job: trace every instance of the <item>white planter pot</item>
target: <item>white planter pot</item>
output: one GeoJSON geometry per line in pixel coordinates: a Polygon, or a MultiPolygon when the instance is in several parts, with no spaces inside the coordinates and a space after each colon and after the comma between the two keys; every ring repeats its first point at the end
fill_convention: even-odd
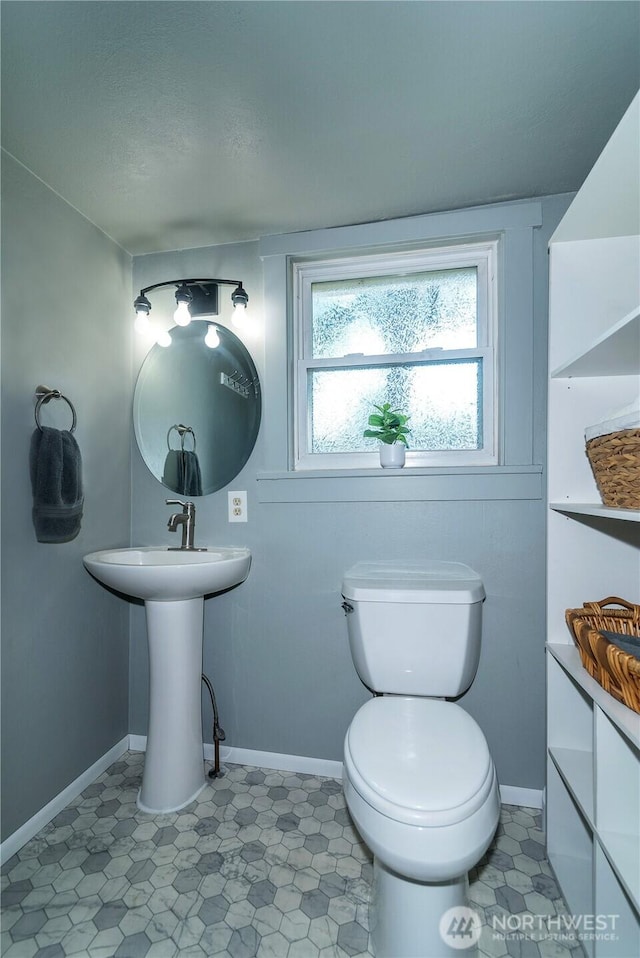
{"type": "Polygon", "coordinates": [[[392,444],[384,443],[379,443],[380,461],[382,468],[402,468],[405,464],[405,457],[406,447],[404,443],[400,442],[396,442],[392,444]]]}

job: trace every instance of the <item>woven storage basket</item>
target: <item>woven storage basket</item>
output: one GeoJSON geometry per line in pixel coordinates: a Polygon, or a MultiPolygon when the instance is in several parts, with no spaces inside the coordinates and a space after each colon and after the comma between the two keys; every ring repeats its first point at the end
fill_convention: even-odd
{"type": "Polygon", "coordinates": [[[633,509],[640,509],[640,427],[611,433],[586,441],[586,451],[603,504],[610,507],[633,509]]]}
{"type": "Polygon", "coordinates": [[[607,692],[633,710],[640,713],[640,660],[618,648],[606,637],[602,635],[603,631],[616,633],[622,636],[640,637],[640,605],[634,605],[616,597],[609,597],[597,602],[585,603],[581,609],[568,609],[565,614],[568,627],[573,635],[584,667],[588,672],[607,692]],[[611,609],[611,605],[624,607],[611,609]]]}

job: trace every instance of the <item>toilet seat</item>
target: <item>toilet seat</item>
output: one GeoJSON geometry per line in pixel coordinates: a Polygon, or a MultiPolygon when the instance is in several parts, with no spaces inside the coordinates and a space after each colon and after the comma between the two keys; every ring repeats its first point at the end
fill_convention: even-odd
{"type": "Polygon", "coordinates": [[[345,772],[354,788],[370,806],[390,819],[414,826],[438,827],[456,824],[472,816],[487,800],[496,783],[493,763],[483,733],[473,718],[457,705],[447,701],[400,696],[381,696],[372,699],[359,710],[349,728],[345,742],[345,772]]]}

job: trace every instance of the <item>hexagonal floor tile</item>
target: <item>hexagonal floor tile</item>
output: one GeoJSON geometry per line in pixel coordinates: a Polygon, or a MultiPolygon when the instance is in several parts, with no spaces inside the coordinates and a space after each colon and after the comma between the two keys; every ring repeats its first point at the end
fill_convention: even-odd
{"type": "MultiPolygon", "coordinates": [[[[3,951],[10,958],[64,958],[71,954],[117,958],[201,958],[217,955],[235,958],[359,958],[369,955],[367,911],[372,878],[372,859],[349,819],[340,780],[232,765],[206,787],[191,805],[177,813],[153,816],[141,812],[134,803],[141,779],[143,755],[128,752],[2,867],[3,951]]],[[[539,913],[554,915],[565,908],[545,857],[539,814],[531,809],[504,807],[495,842],[470,875],[470,902],[484,922],[478,954],[495,958],[507,958],[512,943],[492,936],[489,924],[495,916],[521,913],[534,904],[539,913]]],[[[530,939],[518,943],[522,958],[539,958],[544,951],[530,939]]],[[[563,951],[556,958],[576,958],[563,951]]]]}

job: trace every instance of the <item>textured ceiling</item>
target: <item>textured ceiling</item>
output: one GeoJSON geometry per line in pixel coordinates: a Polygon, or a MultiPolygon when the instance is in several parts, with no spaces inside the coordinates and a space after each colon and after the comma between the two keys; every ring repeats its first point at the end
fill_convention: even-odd
{"type": "Polygon", "coordinates": [[[261,235],[362,222],[578,189],[640,85],[640,5],[636,2],[451,2],[316,2],[309,0],[142,2],[16,2],[1,3],[3,147],[122,246],[134,254],[252,239],[261,235]]]}

